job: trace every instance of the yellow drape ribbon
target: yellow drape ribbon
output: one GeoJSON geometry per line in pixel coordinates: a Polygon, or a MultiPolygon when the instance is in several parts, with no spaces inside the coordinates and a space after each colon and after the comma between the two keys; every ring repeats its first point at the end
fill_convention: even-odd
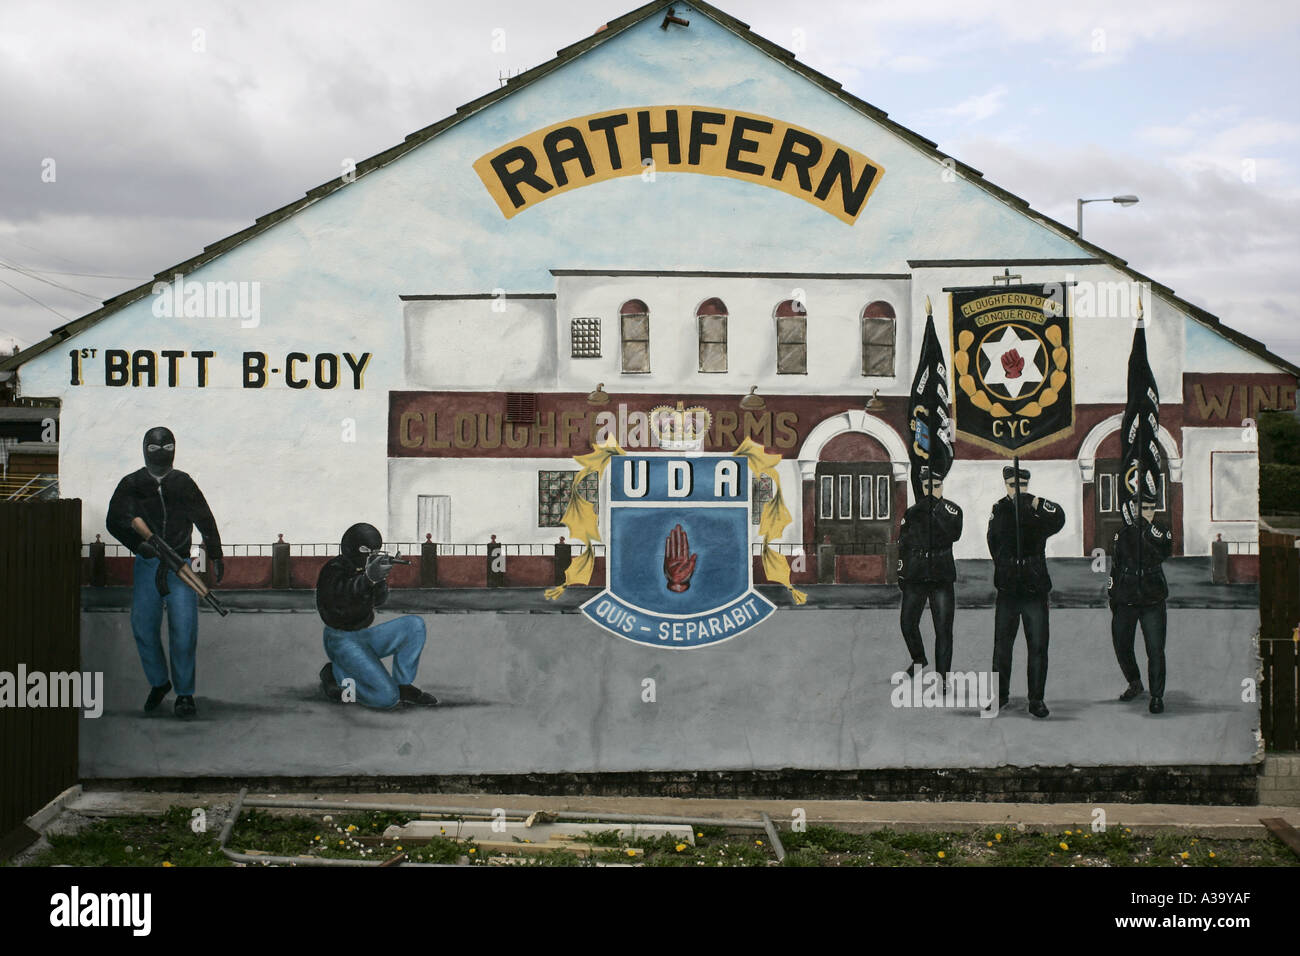
{"type": "Polygon", "coordinates": [[[773,485],[773,497],[764,505],[758,530],[763,539],[762,565],[766,578],[770,581],[784,585],[788,589],[795,604],[800,606],[806,602],[807,595],[793,587],[790,580],[790,568],[788,563],[770,544],[771,539],[779,538],[793,519],[783,500],[779,476],[775,468],[782,459],[780,454],[770,453],[750,437],[746,437],[734,454],[746,458],[751,471],[754,475],[771,477],[773,485]]]}
{"type": "Polygon", "coordinates": [[[591,453],[573,458],[582,467],[574,478],[569,502],[562,520],[569,530],[571,538],[581,541],[585,546],[583,552],[572,561],[565,571],[565,584],[547,589],[544,594],[546,599],[558,599],[568,586],[583,586],[589,584],[595,565],[595,558],[592,543],[600,540],[597,509],[595,505],[583,498],[579,492],[581,481],[594,474],[601,477],[612,456],[626,454],[614,440],[608,440],[600,445],[594,445],[591,453]]]}

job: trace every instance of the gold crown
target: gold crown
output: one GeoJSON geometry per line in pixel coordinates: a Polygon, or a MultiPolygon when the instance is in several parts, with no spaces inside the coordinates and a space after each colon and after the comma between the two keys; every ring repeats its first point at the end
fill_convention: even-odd
{"type": "Polygon", "coordinates": [[[683,402],[678,401],[675,408],[667,405],[657,406],[650,411],[650,427],[658,446],[667,450],[694,451],[702,450],[704,442],[713,420],[711,413],[703,407],[695,406],[686,409],[683,402]]]}

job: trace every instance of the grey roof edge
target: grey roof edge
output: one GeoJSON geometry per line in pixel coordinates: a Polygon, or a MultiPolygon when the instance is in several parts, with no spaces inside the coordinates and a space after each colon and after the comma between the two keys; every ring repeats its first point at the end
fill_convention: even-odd
{"type": "Polygon", "coordinates": [[[555,277],[670,277],[711,278],[762,278],[785,279],[859,279],[910,280],[914,277],[910,273],[845,273],[799,272],[731,271],[651,269],[643,270],[613,269],[553,269],[548,270],[555,277]]]}
{"type": "Polygon", "coordinates": [[[1011,267],[1079,265],[1079,266],[1105,264],[1105,260],[1096,257],[1082,257],[1078,258],[1012,258],[1002,259],[992,258],[970,259],[907,259],[909,267],[913,269],[929,269],[1006,266],[1011,267]]]}
{"type": "MultiPolygon", "coordinates": [[[[670,5],[664,0],[654,0],[608,22],[602,30],[558,50],[555,58],[522,73],[507,84],[457,108],[453,114],[408,135],[403,141],[358,163],[352,180],[341,176],[309,190],[305,195],[255,220],[254,224],[208,246],[198,255],[156,274],[154,280],[105,301],[98,309],[52,330],[50,336],[18,354],[0,359],[0,372],[17,368],[145,296],[157,281],[166,281],[177,273],[186,275],[329,194],[390,163],[477,112],[546,75],[670,5]]],[[[691,7],[766,54],[939,162],[951,160],[954,170],[974,185],[1089,251],[1118,270],[1150,285],[1154,293],[1168,300],[1175,307],[1252,353],[1300,378],[1300,367],[1271,352],[1260,342],[1224,324],[1218,317],[1174,294],[1172,290],[1129,268],[1126,261],[1082,238],[1077,231],[1033,209],[1027,201],[988,181],[980,171],[940,151],[937,144],[890,119],[885,111],[845,91],[837,81],[798,61],[796,54],[752,32],[748,25],[702,0],[684,0],[691,7]]]]}

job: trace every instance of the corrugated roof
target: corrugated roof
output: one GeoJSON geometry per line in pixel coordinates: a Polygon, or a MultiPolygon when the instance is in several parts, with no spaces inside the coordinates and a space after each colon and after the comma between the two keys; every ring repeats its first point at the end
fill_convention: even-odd
{"type": "MultiPolygon", "coordinates": [[[[1299,377],[1300,367],[1269,351],[1262,343],[1222,323],[1219,318],[1174,294],[1173,290],[1130,268],[1126,261],[1087,241],[1073,229],[1031,208],[1027,201],[986,180],[981,172],[941,152],[936,144],[890,119],[886,112],[849,93],[838,82],[798,61],[793,53],[752,32],[747,24],[702,0],[689,0],[689,6],[752,45],[925,153],[941,160],[948,160],[963,178],[1062,236],[1075,242],[1104,262],[1140,282],[1149,284],[1154,293],[1237,345],[1299,377]]],[[[0,371],[14,369],[151,293],[154,283],[171,281],[176,272],[185,276],[351,182],[341,176],[311,189],[301,198],[256,219],[252,225],[210,245],[198,255],[156,273],[152,280],[104,302],[102,307],[52,330],[49,337],[28,349],[0,361],[0,371]]],[[[656,0],[607,23],[605,28],[558,51],[555,58],[516,76],[505,85],[457,108],[454,114],[408,135],[402,142],[356,164],[355,180],[392,162],[470,116],[539,79],[644,20],[666,10],[670,4],[656,0]]]]}

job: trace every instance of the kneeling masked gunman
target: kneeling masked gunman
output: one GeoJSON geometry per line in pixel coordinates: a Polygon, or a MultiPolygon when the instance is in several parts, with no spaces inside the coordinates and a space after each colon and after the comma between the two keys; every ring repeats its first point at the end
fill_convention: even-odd
{"type": "Polygon", "coordinates": [[[395,560],[383,551],[380,531],[367,523],[351,525],[342,538],[340,553],[321,569],[316,588],[316,604],[323,622],[323,644],[329,660],[319,674],[323,692],[329,699],[343,700],[342,682],[353,679],[358,703],[377,709],[391,709],[401,706],[437,706],[437,698],[413,686],[426,638],[425,622],[418,615],[406,615],[375,625],[375,607],[383,604],[389,596],[388,578],[395,560]],[[381,660],[392,656],[391,675],[381,660]]]}
{"type": "Polygon", "coordinates": [[[900,533],[899,546],[900,625],[912,662],[907,672],[910,676],[927,662],[920,626],[921,616],[928,602],[935,635],[935,667],[945,683],[952,668],[955,565],[951,546],[961,537],[963,520],[961,507],[943,498],[943,478],[933,475],[928,467],[921,467],[919,475],[924,497],[905,512],[900,533]]]}
{"type": "MultiPolygon", "coordinates": [[[[1165,651],[1167,621],[1166,600],[1169,592],[1161,563],[1173,553],[1171,529],[1154,523],[1156,500],[1154,495],[1143,489],[1140,519],[1126,524],[1114,537],[1112,547],[1112,573],[1107,587],[1112,616],[1112,640],[1117,659],[1128,686],[1119,699],[1129,701],[1140,695],[1143,690],[1135,654],[1136,628],[1140,622],[1146,651],[1150,696],[1149,711],[1154,714],[1163,713],[1166,670],[1165,651]]],[[[1125,502],[1124,509],[1130,509],[1133,503],[1125,502]]]]}

